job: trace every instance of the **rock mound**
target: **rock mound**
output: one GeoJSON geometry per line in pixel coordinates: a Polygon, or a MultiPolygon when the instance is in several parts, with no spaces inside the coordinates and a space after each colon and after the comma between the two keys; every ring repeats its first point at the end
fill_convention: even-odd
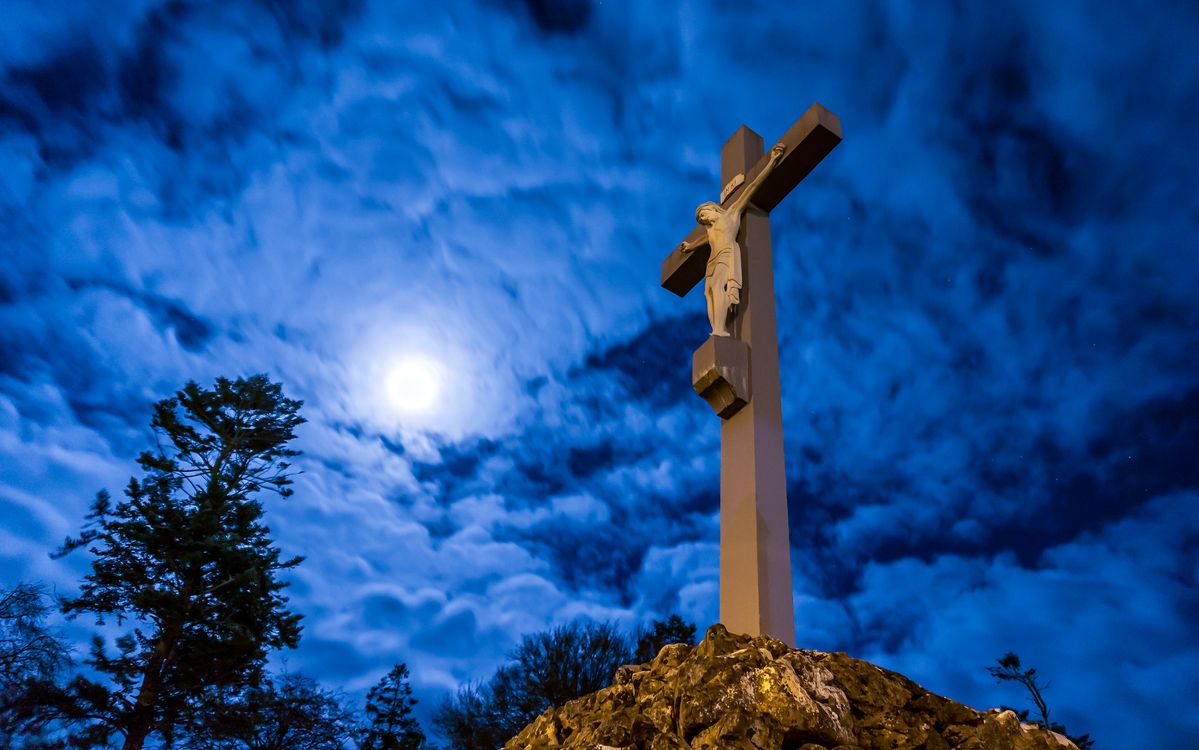
{"type": "Polygon", "coordinates": [[[775,639],[730,634],[722,625],[714,625],[696,647],[678,644],[665,647],[649,664],[621,667],[612,686],[545,712],[504,746],[504,750],[954,750],[1078,750],[1068,739],[1030,724],[1021,724],[1012,711],[980,712],[927,691],[904,676],[843,654],[794,649],[775,639]]]}

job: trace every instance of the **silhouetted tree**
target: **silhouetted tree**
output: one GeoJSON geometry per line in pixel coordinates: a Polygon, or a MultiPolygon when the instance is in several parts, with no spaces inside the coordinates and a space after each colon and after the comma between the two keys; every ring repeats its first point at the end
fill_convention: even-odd
{"type": "Polygon", "coordinates": [[[301,557],[282,561],[271,540],[256,493],[263,490],[290,495],[289,459],[299,454],[286,446],[303,420],[297,413],[301,403],[284,397],[280,386],[259,375],[238,380],[218,379],[211,390],[193,383],[155,405],[151,426],[160,441],[157,450],[138,456],[145,476],[129,480],[123,501],[114,504],[107,492],[97,494],[81,536],[67,539],[56,557],[85,547],[93,556],[91,571],[83,580],[79,597],[63,601],[63,611],[70,617],[92,612],[99,622],[127,623],[130,629],[115,639],[115,654],[97,636],[87,663],[108,678],[108,684],[77,680],[68,690],[79,712],[97,722],[93,730],[121,733],[125,750],[138,750],[154,732],[167,741],[203,713],[203,697],[211,691],[234,691],[260,681],[267,649],[296,646],[300,635],[299,616],[288,611],[278,574],[299,564],[301,557]]]}
{"type": "Polygon", "coordinates": [[[463,750],[495,750],[545,710],[606,687],[610,684],[618,668],[632,660],[632,648],[627,638],[611,624],[576,623],[526,637],[510,655],[511,663],[502,666],[484,686],[464,688],[440,706],[434,722],[451,741],[451,747],[463,750]]]}
{"type": "Polygon", "coordinates": [[[0,695],[4,695],[32,679],[51,678],[70,662],[67,648],[45,625],[46,616],[50,610],[44,591],[38,586],[26,582],[7,589],[0,588],[0,695]]]}
{"type": "Polygon", "coordinates": [[[460,689],[442,703],[432,721],[449,741],[452,750],[495,750],[500,747],[511,737],[493,706],[488,687],[484,684],[470,684],[460,689]]]}
{"type": "Polygon", "coordinates": [[[639,632],[633,661],[640,663],[648,662],[655,658],[664,645],[679,643],[694,645],[696,626],[692,623],[687,622],[677,614],[672,614],[666,621],[654,620],[650,629],[646,631],[639,632]]]}
{"type": "Polygon", "coordinates": [[[353,736],[355,727],[354,715],[342,706],[341,697],[338,693],[322,688],[314,679],[295,673],[285,673],[275,678],[268,678],[258,685],[243,689],[233,696],[213,697],[212,702],[181,743],[184,748],[199,750],[341,750],[353,736]]]}
{"type": "MultiPolygon", "coordinates": [[[[1049,719],[1049,710],[1041,691],[1048,689],[1050,683],[1040,684],[1037,675],[1037,670],[1031,667],[1022,671],[1020,658],[1013,652],[1009,652],[997,661],[998,666],[988,667],[988,672],[999,681],[1014,681],[1024,686],[1028,691],[1041,717],[1039,721],[1033,721],[1045,728],[1066,736],[1082,750],[1088,750],[1094,746],[1094,741],[1090,739],[1089,734],[1084,734],[1077,737],[1068,734],[1064,726],[1055,722],[1051,723],[1049,719]]],[[[1016,711],[1021,721],[1026,721],[1030,710],[1016,711]]]]}
{"type": "Polygon", "coordinates": [[[70,663],[69,652],[59,636],[47,627],[45,621],[50,608],[42,588],[27,582],[8,588],[0,588],[0,748],[49,747],[53,745],[43,734],[46,724],[55,717],[43,704],[42,696],[70,663]]]}
{"type": "Polygon", "coordinates": [[[361,732],[359,742],[360,750],[418,750],[424,746],[425,737],[412,713],[412,708],[417,702],[412,696],[412,691],[408,681],[408,667],[404,664],[398,664],[368,692],[365,709],[367,724],[361,732]]]}

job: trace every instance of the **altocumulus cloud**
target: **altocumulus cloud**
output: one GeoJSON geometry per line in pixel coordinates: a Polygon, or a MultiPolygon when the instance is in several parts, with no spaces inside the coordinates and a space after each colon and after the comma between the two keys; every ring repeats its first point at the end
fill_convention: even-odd
{"type": "Polygon", "coordinates": [[[1015,2],[991,9],[856,3],[691,5],[543,0],[415,4],[344,2],[46,4],[13,2],[0,38],[0,478],[0,570],[6,580],[40,579],[71,587],[83,561],[49,562],[44,553],[78,525],[91,491],[122,486],[144,441],[149,404],[186,380],[267,370],[306,402],[305,463],[296,498],[269,511],[283,549],[309,556],[294,578],[293,604],[306,615],[305,642],[290,663],[352,690],[363,690],[398,659],[411,664],[424,718],[445,689],[488,674],[521,635],[581,616],[633,624],[676,610],[704,625],[716,618],[718,426],[687,387],[688,354],[706,334],[698,300],[678,301],[656,287],[659,261],[688,229],[693,205],[717,192],[719,143],[743,121],[773,139],[814,99],[840,114],[848,140],[775,213],[775,246],[799,642],[844,650],[902,670],[928,687],[981,706],[1020,700],[986,678],[984,666],[1014,648],[1054,679],[1050,703],[1066,722],[1112,746],[1176,745],[1196,733],[1196,616],[1199,372],[1196,156],[1186,143],[1199,73],[1186,33],[1199,19],[1183,2],[1131,10],[1070,3],[1015,2]],[[445,403],[425,416],[395,411],[384,390],[388,372],[412,352],[443,362],[445,403]]]}

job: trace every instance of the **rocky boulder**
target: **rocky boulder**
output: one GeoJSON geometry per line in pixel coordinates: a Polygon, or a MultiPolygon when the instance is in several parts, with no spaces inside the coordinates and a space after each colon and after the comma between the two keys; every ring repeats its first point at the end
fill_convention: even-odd
{"type": "Polygon", "coordinates": [[[695,648],[682,644],[666,646],[651,663],[620,668],[612,686],[543,713],[504,746],[504,750],[939,750],[1077,750],[1065,737],[1019,721],[1013,712],[993,709],[984,713],[926,691],[908,678],[846,655],[790,648],[776,639],[731,635],[722,625],[714,625],[695,648]]]}

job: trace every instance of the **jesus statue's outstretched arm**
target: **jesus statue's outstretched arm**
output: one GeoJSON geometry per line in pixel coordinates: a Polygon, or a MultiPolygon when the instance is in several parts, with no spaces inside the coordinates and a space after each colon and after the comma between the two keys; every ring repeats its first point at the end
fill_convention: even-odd
{"type": "Polygon", "coordinates": [[[781,160],[785,152],[785,147],[782,143],[778,143],[770,150],[770,158],[763,170],[751,181],[730,204],[726,210],[739,213],[746,208],[764,179],[772,172],[774,168],[781,160]]]}

